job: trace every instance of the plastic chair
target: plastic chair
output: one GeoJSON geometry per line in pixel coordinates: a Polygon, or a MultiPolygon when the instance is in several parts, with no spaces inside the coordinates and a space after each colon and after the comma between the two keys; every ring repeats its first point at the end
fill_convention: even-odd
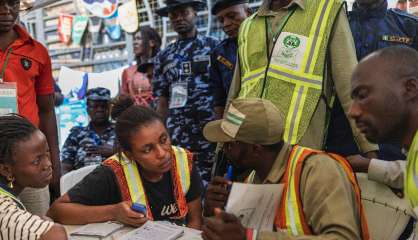
{"type": "Polygon", "coordinates": [[[97,165],[92,165],[68,172],[68,173],[61,177],[60,182],[60,186],[61,196],[63,195],[76,184],[81,181],[84,177],[94,170],[98,165],[96,164],[97,165]]]}

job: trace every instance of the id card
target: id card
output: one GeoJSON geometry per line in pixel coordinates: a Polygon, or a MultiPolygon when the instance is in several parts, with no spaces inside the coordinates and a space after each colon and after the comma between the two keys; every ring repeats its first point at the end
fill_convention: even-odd
{"type": "Polygon", "coordinates": [[[307,43],[308,38],[304,36],[286,32],[280,33],[280,35],[274,47],[273,53],[271,61],[275,64],[290,69],[297,70],[301,70],[301,67],[304,55],[306,49],[307,43]]]}
{"type": "Polygon", "coordinates": [[[11,113],[18,113],[17,104],[17,90],[16,83],[12,82],[2,82],[0,79],[0,115],[3,115],[11,113]]]}
{"type": "Polygon", "coordinates": [[[179,108],[186,106],[187,102],[188,95],[187,86],[187,82],[179,82],[181,83],[176,83],[172,85],[171,90],[170,104],[169,107],[170,109],[179,108]]]}

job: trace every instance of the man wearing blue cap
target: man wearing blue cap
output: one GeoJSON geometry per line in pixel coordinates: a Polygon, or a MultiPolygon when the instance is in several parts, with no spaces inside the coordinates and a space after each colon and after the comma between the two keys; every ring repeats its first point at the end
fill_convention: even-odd
{"type": "Polygon", "coordinates": [[[115,140],[114,124],[109,121],[110,110],[110,90],[99,87],[88,90],[86,95],[87,101],[87,111],[90,118],[90,123],[85,127],[76,126],[71,129],[69,135],[64,144],[61,154],[63,173],[90,165],[99,164],[114,153],[113,147],[115,140]]]}
{"type": "Polygon", "coordinates": [[[241,24],[250,14],[250,10],[248,4],[248,0],[217,0],[212,8],[211,13],[216,16],[228,38],[222,41],[212,52],[211,56],[210,77],[213,82],[214,102],[214,109],[217,119],[222,118],[230,85],[233,75],[237,56],[238,42],[237,43],[238,32],[241,24]]]}

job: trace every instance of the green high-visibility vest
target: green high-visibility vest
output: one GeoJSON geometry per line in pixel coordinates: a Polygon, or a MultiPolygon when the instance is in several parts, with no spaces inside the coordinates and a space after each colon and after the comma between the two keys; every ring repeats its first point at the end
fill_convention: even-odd
{"type": "Polygon", "coordinates": [[[418,131],[416,131],[412,144],[409,149],[407,159],[407,165],[405,179],[405,191],[406,195],[410,202],[413,208],[418,207],[418,131]]]}
{"type": "Polygon", "coordinates": [[[336,18],[343,5],[342,0],[310,0],[305,2],[305,9],[298,7],[294,10],[289,10],[290,14],[282,24],[282,29],[276,37],[272,53],[266,45],[266,35],[269,23],[269,17],[260,16],[256,13],[244,21],[241,27],[238,40],[239,44],[238,52],[241,72],[241,87],[238,98],[256,97],[268,99],[284,112],[286,118],[284,140],[291,144],[297,144],[303,136],[315,111],[320,99],[322,92],[327,49],[332,28],[336,18]]]}

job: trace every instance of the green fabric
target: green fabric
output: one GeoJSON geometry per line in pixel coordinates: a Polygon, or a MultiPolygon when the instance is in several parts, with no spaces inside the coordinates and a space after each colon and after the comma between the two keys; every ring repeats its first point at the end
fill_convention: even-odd
{"type": "MultiPolygon", "coordinates": [[[[245,21],[240,29],[239,46],[239,55],[241,74],[241,89],[239,94],[239,98],[260,97],[271,100],[277,107],[285,113],[288,118],[293,92],[301,90],[293,83],[268,75],[264,83],[265,74],[258,75],[251,80],[247,80],[253,71],[263,69],[265,70],[268,63],[266,41],[266,17],[259,17],[256,13],[245,21]]],[[[314,1],[306,1],[305,11],[298,7],[295,12],[290,18],[281,32],[287,32],[308,37],[310,33],[315,17],[320,6],[321,1],[318,0],[314,1]]],[[[342,4],[341,0],[335,0],[331,8],[329,17],[322,23],[326,26],[323,37],[319,39],[316,48],[320,49],[317,62],[314,66],[313,74],[323,79],[327,51],[329,39],[334,22],[341,8],[342,4]]],[[[308,88],[307,94],[302,95],[302,99],[304,103],[303,108],[299,109],[302,113],[301,119],[298,125],[296,141],[288,143],[294,144],[298,143],[303,136],[307,128],[314,113],[321,96],[322,88],[320,85],[316,89],[312,88],[308,88]]],[[[288,128],[291,123],[286,123],[285,127],[288,128]]],[[[286,141],[286,136],[283,137],[286,141]]]]}
{"type": "Polygon", "coordinates": [[[416,131],[412,144],[409,149],[408,155],[407,158],[407,166],[406,179],[405,183],[406,183],[405,189],[406,195],[410,202],[413,208],[418,207],[418,131],[416,131]]]}

